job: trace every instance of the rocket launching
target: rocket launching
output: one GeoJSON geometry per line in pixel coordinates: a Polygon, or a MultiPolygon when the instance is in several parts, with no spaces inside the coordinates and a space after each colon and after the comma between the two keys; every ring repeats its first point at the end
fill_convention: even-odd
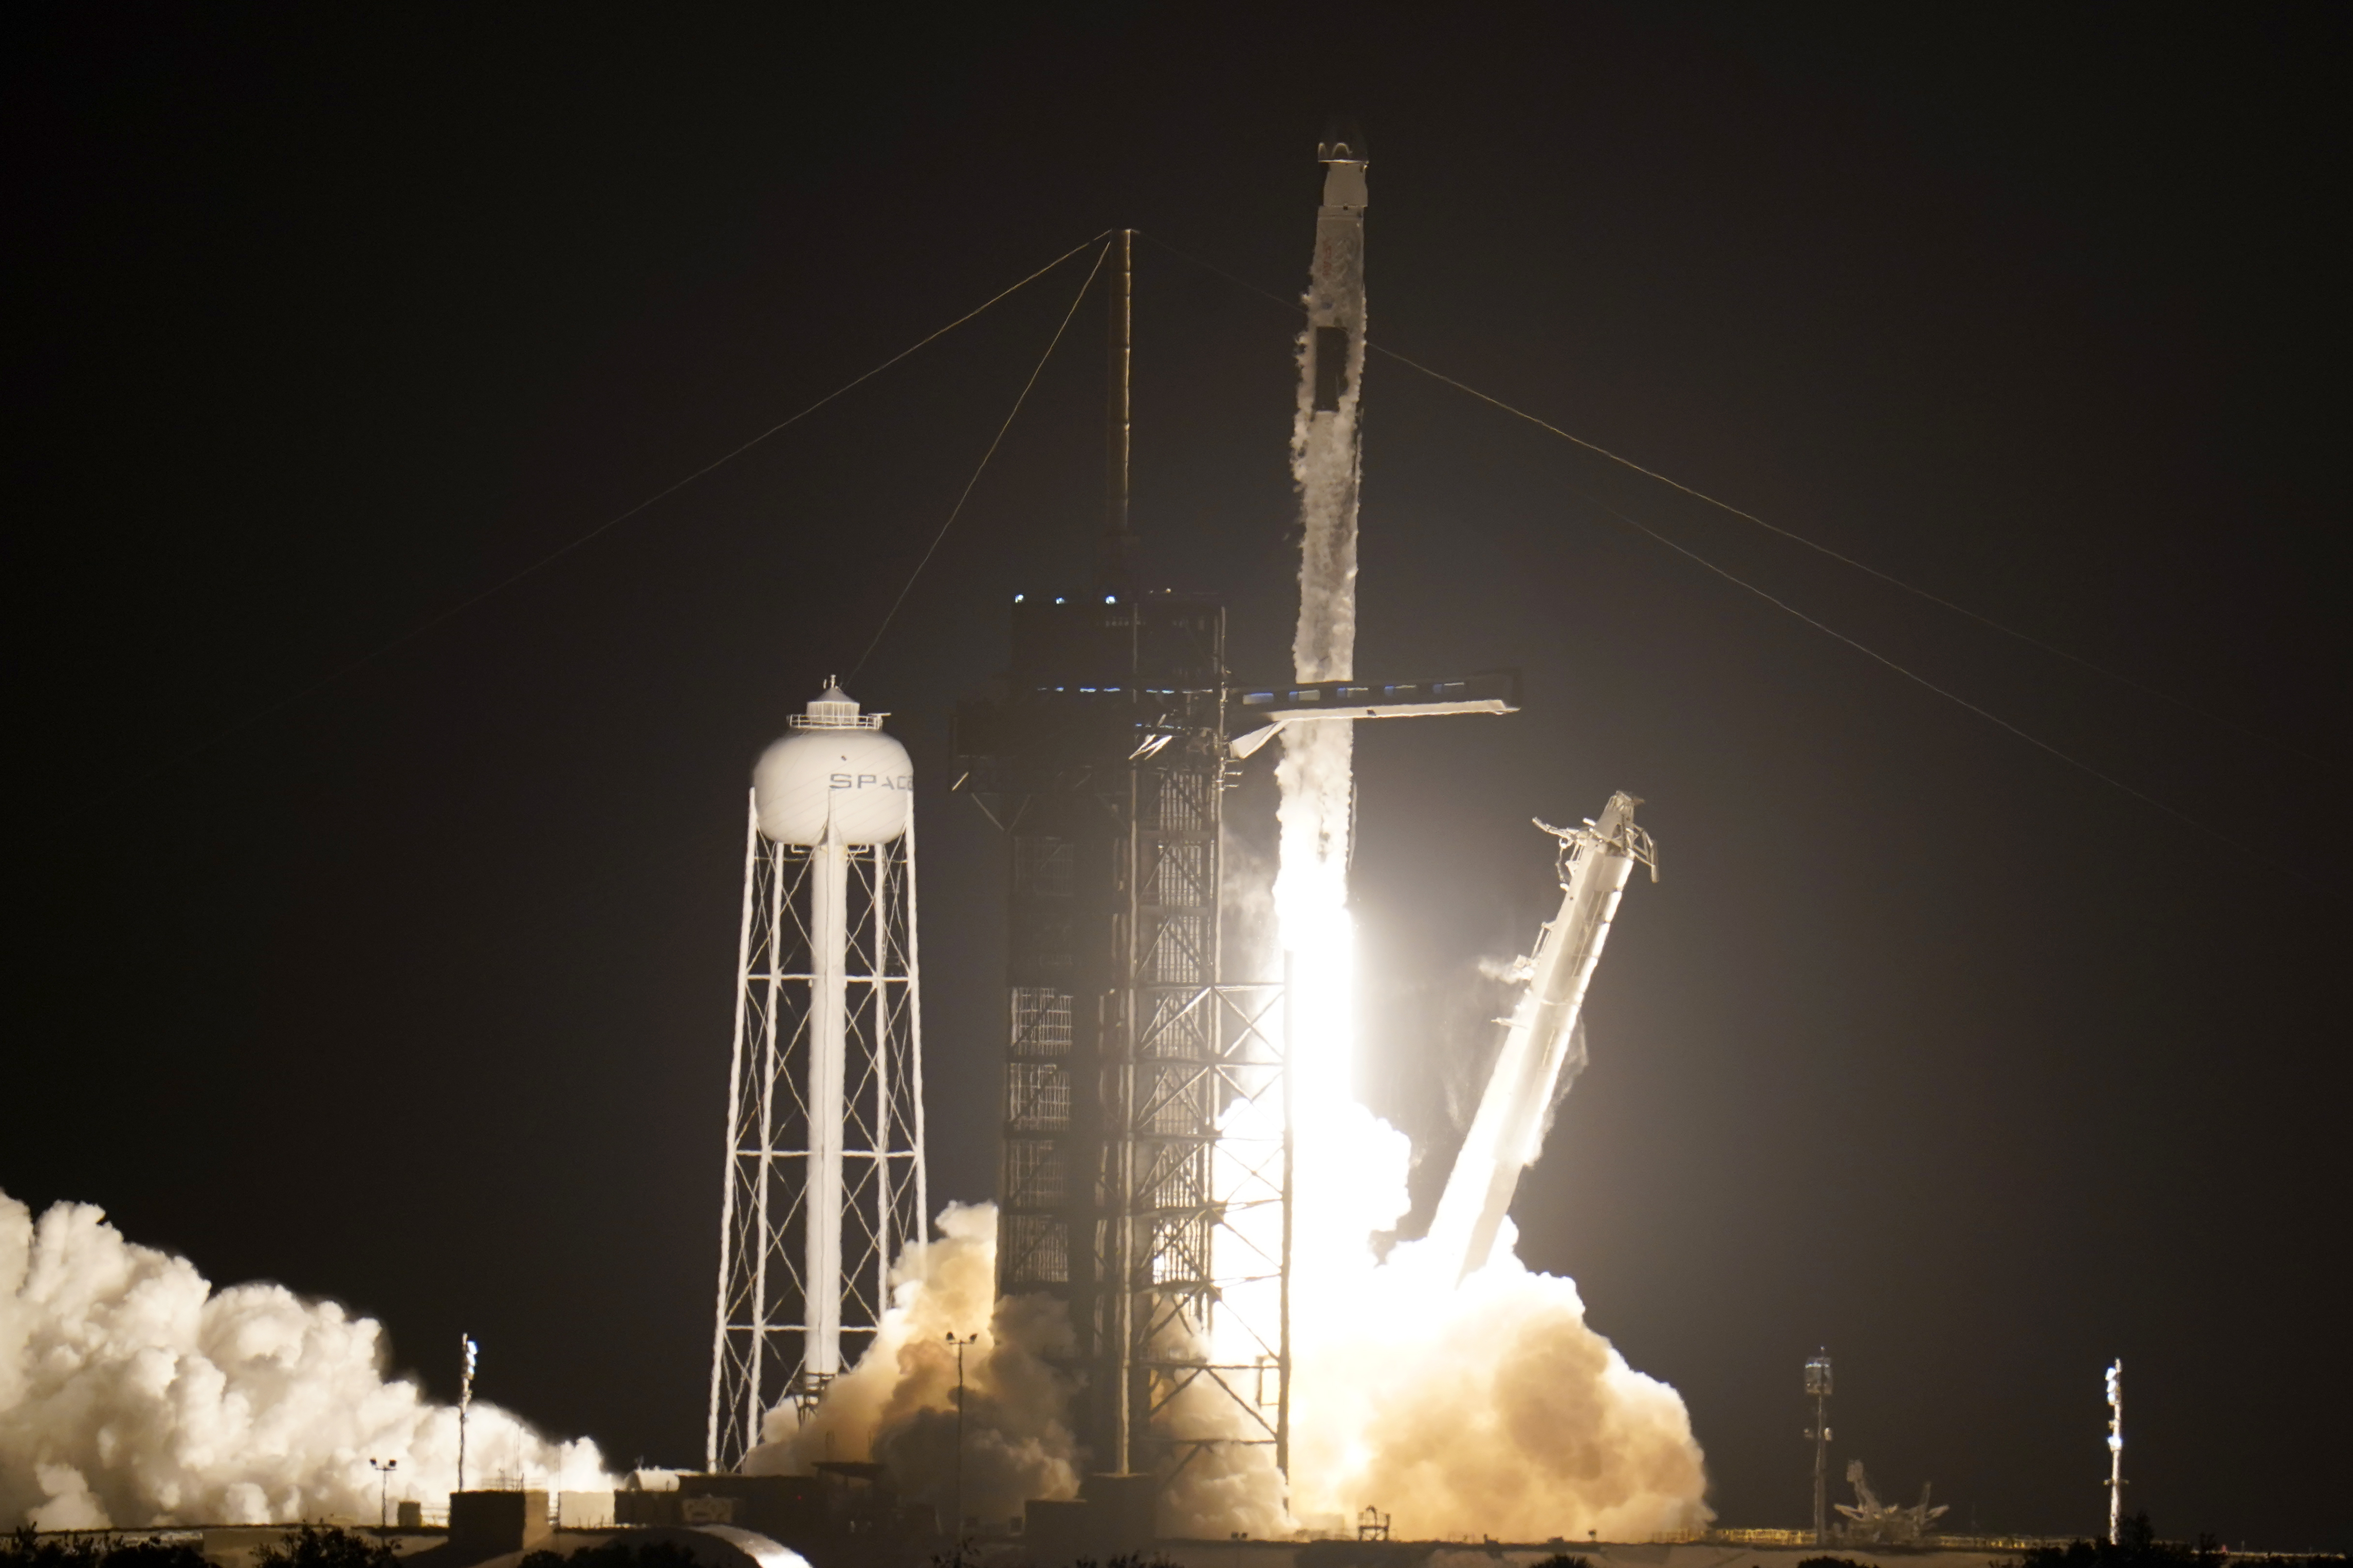
{"type": "MultiPolygon", "coordinates": [[[[1294,678],[1303,682],[1345,680],[1355,674],[1360,399],[1365,324],[1364,224],[1367,202],[1366,163],[1354,145],[1337,141],[1318,147],[1325,174],[1308,291],[1292,454],[1303,523],[1300,609],[1293,641],[1294,678]]],[[[1280,768],[1282,855],[1276,898],[1285,921],[1284,946],[1298,951],[1293,931],[1311,910],[1328,912],[1343,906],[1352,813],[1352,727],[1338,721],[1287,731],[1280,768]]]]}
{"type": "MultiPolygon", "coordinates": [[[[1538,944],[1522,1004],[1431,1237],[1376,1259],[1372,1237],[1405,1219],[1410,1143],[1354,1097],[1354,933],[1346,888],[1354,797],[1352,719],[1341,716],[1371,689],[1262,694],[1283,744],[1275,899],[1289,983],[1291,1115],[1297,1166],[1292,1269],[1293,1421],[1286,1511],[1294,1524],[1330,1530],[1374,1498],[1413,1533],[1642,1535],[1704,1519],[1703,1461],[1678,1394],[1636,1371],[1588,1324],[1572,1282],[1527,1271],[1512,1255],[1504,1221],[1520,1171],[1535,1158],[1590,979],[1632,864],[1655,858],[1622,794],[1588,828],[1566,835],[1563,907],[1538,944]]],[[[1303,526],[1294,672],[1302,684],[1354,680],[1365,308],[1366,163],[1360,145],[1326,142],[1292,449],[1303,526]]],[[[1428,705],[1421,712],[1513,711],[1516,684],[1500,695],[1451,684],[1423,695],[1489,699],[1428,705]]]]}
{"type": "Polygon", "coordinates": [[[1577,830],[1545,828],[1561,841],[1563,900],[1555,920],[1543,927],[1535,953],[1525,962],[1525,986],[1468,1136],[1452,1169],[1430,1231],[1428,1245],[1462,1279],[1486,1265],[1523,1170],[1534,1163],[1580,1018],[1584,997],[1634,863],[1649,866],[1656,880],[1656,856],[1648,835],[1632,822],[1636,799],[1621,792],[1613,795],[1599,818],[1577,830]]]}
{"type": "MultiPolygon", "coordinates": [[[[1356,684],[1367,179],[1360,143],[1326,142],[1290,446],[1303,531],[1291,687],[1243,693],[1228,684],[1222,606],[1212,598],[1127,590],[1125,265],[1114,308],[1113,505],[1102,593],[1019,610],[1009,694],[958,710],[959,785],[1008,830],[1009,952],[999,1204],[949,1209],[927,1238],[914,956],[912,779],[904,751],[840,690],[826,690],[760,763],[750,801],[705,1463],[715,1471],[805,1474],[820,1460],[880,1463],[905,1500],[999,1519],[1034,1500],[1066,1500],[1092,1472],[1155,1477],[1159,1527],[1187,1536],[1331,1532],[1371,1500],[1412,1534],[1643,1535],[1704,1519],[1703,1461],[1681,1399],[1588,1328],[1573,1282],[1528,1271],[1514,1255],[1507,1211],[1573,1054],[1582,1004],[1633,866],[1656,860],[1626,794],[1562,841],[1562,905],[1525,965],[1526,987],[1428,1237],[1376,1253],[1409,1214],[1411,1142],[1356,1097],[1355,928],[1349,900],[1356,721],[1518,711],[1517,672],[1376,686],[1356,684]],[[1271,953],[1231,954],[1220,935],[1222,805],[1227,771],[1277,737],[1279,1003],[1271,953]]],[[[54,1523],[294,1516],[367,1494],[354,1455],[397,1453],[402,1476],[436,1489],[455,1464],[459,1420],[381,1373],[375,1326],[257,1287],[214,1294],[187,1265],[125,1247],[86,1209],[30,1220],[0,1196],[0,1285],[88,1274],[86,1296],[0,1314],[0,1384],[49,1343],[103,1344],[99,1371],[0,1410],[0,1460],[33,1460],[33,1484],[0,1462],[0,1511],[54,1523]],[[219,1462],[207,1436],[239,1409],[281,1424],[315,1403],[322,1413],[279,1460],[219,1462]],[[177,1303],[168,1332],[121,1333],[107,1281],[153,1276],[177,1303]],[[259,1326],[319,1348],[317,1371],[287,1380],[246,1353],[259,1326]],[[164,1357],[222,1395],[220,1412],[147,1390],[137,1369],[164,1357]],[[96,1388],[111,1426],[55,1414],[96,1388]],[[127,1467],[108,1457],[121,1432],[143,1445],[127,1467]]],[[[559,1479],[604,1478],[593,1446],[549,1444],[484,1409],[488,1458],[559,1479]]]]}

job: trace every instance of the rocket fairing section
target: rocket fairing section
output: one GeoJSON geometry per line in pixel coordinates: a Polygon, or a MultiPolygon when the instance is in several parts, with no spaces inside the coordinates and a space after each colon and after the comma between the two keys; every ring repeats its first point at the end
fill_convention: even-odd
{"type": "Polygon", "coordinates": [[[1536,1159],[1565,1064],[1574,1046],[1582,1005],[1620,899],[1637,861],[1657,875],[1654,846],[1632,817],[1638,798],[1615,793],[1599,817],[1581,829],[1544,828],[1563,841],[1562,901],[1555,919],[1542,929],[1535,952],[1525,963],[1525,985],[1468,1136],[1455,1162],[1429,1236],[1436,1261],[1461,1280],[1487,1263],[1523,1171],[1536,1159]]]}

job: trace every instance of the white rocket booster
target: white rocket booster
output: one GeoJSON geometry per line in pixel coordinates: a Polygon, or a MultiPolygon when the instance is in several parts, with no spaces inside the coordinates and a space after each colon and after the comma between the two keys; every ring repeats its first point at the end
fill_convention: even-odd
{"type": "Polygon", "coordinates": [[[1599,818],[1577,830],[1544,827],[1564,842],[1563,899],[1556,919],[1542,928],[1535,952],[1525,963],[1525,985],[1469,1133],[1454,1164],[1430,1233],[1429,1245],[1439,1266],[1454,1263],[1454,1278],[1466,1278],[1487,1263],[1522,1171],[1536,1159],[1565,1063],[1575,1042],[1582,1004],[1633,865],[1641,861],[1657,877],[1655,850],[1649,837],[1632,819],[1638,799],[1621,792],[1614,794],[1599,818]]]}
{"type": "MultiPolygon", "coordinates": [[[[1358,410],[1364,355],[1366,163],[1360,149],[1346,142],[1325,142],[1317,151],[1325,171],[1308,289],[1291,456],[1301,502],[1300,606],[1293,644],[1294,677],[1304,683],[1353,679],[1356,626],[1357,505],[1360,458],[1358,410]]],[[[1293,917],[1318,925],[1345,907],[1353,798],[1352,724],[1334,721],[1285,730],[1284,758],[1279,766],[1281,862],[1276,895],[1292,947],[1293,917]]]]}
{"type": "Polygon", "coordinates": [[[1367,201],[1365,158],[1347,142],[1326,142],[1318,147],[1326,172],[1305,303],[1308,319],[1302,343],[1302,372],[1293,443],[1293,474],[1301,491],[1303,526],[1302,607],[1294,641],[1294,677],[1303,681],[1345,679],[1353,676],[1357,487],[1360,470],[1358,397],[1365,351],[1365,216],[1367,201]]]}

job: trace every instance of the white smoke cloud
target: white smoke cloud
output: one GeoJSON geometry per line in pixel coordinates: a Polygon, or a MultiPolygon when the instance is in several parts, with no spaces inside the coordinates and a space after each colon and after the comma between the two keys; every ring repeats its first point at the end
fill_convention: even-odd
{"type": "MultiPolygon", "coordinates": [[[[1351,725],[1335,721],[1289,727],[1277,775],[1280,866],[1273,884],[1283,947],[1291,956],[1289,1079],[1297,1162],[1293,1197],[1291,1513],[1309,1528],[1344,1531],[1357,1507],[1378,1505],[1406,1536],[1488,1535],[1535,1539],[1588,1531],[1633,1540],[1705,1518],[1704,1462],[1679,1395],[1639,1373],[1588,1325],[1573,1282],[1527,1272],[1513,1254],[1508,1223],[1493,1263],[1461,1284],[1410,1243],[1377,1259],[1371,1243],[1405,1215],[1411,1142],[1356,1099],[1353,921],[1346,896],[1355,795],[1351,725]]],[[[1291,450],[1303,530],[1293,670],[1302,681],[1353,679],[1355,670],[1365,302],[1361,226],[1320,219],[1291,450]],[[1349,366],[1336,409],[1314,407],[1313,328],[1329,323],[1348,331],[1349,366]]]]}
{"type": "MultiPolygon", "coordinates": [[[[1018,1517],[1029,1499],[1063,1500],[1077,1496],[1085,1459],[1070,1424],[1072,1382],[1047,1359],[1074,1345],[1064,1305],[1043,1295],[993,1299],[997,1225],[994,1205],[950,1205],[938,1220],[942,1239],[911,1246],[892,1271],[892,1299],[874,1342],[855,1367],[833,1382],[805,1425],[791,1405],[780,1405],[765,1419],[763,1442],[743,1462],[750,1474],[805,1474],[820,1459],[869,1460],[884,1464],[902,1497],[935,1507],[944,1521],[952,1510],[955,1482],[955,1357],[946,1335],[978,1332],[980,1340],[965,1351],[963,1498],[966,1516],[999,1520],[1018,1517]]],[[[1242,1528],[1264,1539],[1290,1531],[1282,1479],[1267,1446],[1208,1449],[1188,1465],[1161,1499],[1161,1525],[1175,1535],[1220,1533],[1242,1528]]],[[[1163,1414],[1190,1432],[1233,1427],[1234,1402],[1205,1384],[1178,1394],[1163,1414]]]]}
{"type": "MultiPolygon", "coordinates": [[[[290,1521],[336,1516],[373,1520],[380,1494],[369,1458],[397,1461],[392,1494],[440,1506],[456,1483],[457,1410],[427,1402],[411,1381],[385,1378],[382,1328],[331,1301],[307,1300],[275,1284],[245,1284],[216,1291],[189,1260],[127,1241],[93,1205],[59,1203],[34,1219],[27,1206],[0,1192],[0,1526],[51,1529],[290,1521]]],[[[612,1485],[593,1441],[549,1442],[505,1410],[477,1401],[468,1423],[469,1480],[511,1473],[550,1489],[596,1489],[612,1485]]]]}
{"type": "Polygon", "coordinates": [[[904,1499],[934,1505],[944,1521],[953,1511],[956,1458],[956,1354],[946,1335],[980,1335],[964,1353],[963,1503],[967,1516],[1005,1519],[1018,1515],[1026,1499],[1068,1499],[1077,1494],[1081,1458],[1068,1417],[1072,1385],[1046,1358],[1073,1345],[1065,1307],[1045,1296],[995,1298],[996,1206],[951,1205],[939,1215],[940,1240],[911,1245],[892,1270],[892,1299],[871,1346],[854,1368],[834,1381],[805,1426],[788,1403],[768,1413],[761,1443],[743,1462],[746,1474],[805,1474],[818,1459],[871,1460],[885,1465],[904,1499]]]}
{"type": "Polygon", "coordinates": [[[1307,1525],[1336,1530],[1366,1504],[1392,1514],[1398,1535],[1422,1539],[1482,1535],[1525,1540],[1598,1532],[1602,1540],[1634,1540],[1706,1521],[1704,1463],[1681,1398],[1672,1387],[1633,1370],[1608,1340],[1589,1328],[1574,1282],[1527,1270],[1512,1253],[1508,1223],[1494,1262],[1457,1287],[1418,1257],[1418,1244],[1400,1245],[1385,1262],[1351,1270],[1348,1311],[1327,1316],[1301,1345],[1293,1457],[1294,1511],[1307,1525]]]}
{"type": "MultiPolygon", "coordinates": [[[[1356,1106],[1329,1142],[1357,1152],[1356,1170],[1373,1175],[1326,1241],[1300,1238],[1292,1479],[1288,1492],[1267,1445],[1240,1443],[1202,1450],[1161,1497],[1160,1527],[1170,1534],[1218,1539],[1238,1529],[1263,1540],[1303,1530],[1348,1534],[1356,1509],[1370,1503],[1391,1514],[1399,1536],[1639,1539],[1706,1521],[1704,1462],[1676,1391],[1638,1372],[1588,1323],[1573,1281],[1528,1271],[1515,1258],[1508,1222],[1493,1263],[1457,1287],[1408,1242],[1377,1262],[1365,1238],[1395,1224],[1406,1205],[1399,1173],[1410,1152],[1403,1136],[1356,1106]]],[[[940,1219],[944,1239],[912,1248],[894,1272],[893,1301],[872,1349],[832,1386],[807,1424],[780,1405],[744,1468],[749,1473],[804,1473],[818,1459],[879,1460],[905,1497],[950,1511],[954,1486],[955,1362],[946,1333],[981,1333],[965,1355],[965,1513],[997,1520],[1018,1515],[1026,1499],[1074,1497],[1085,1462],[1069,1425],[1071,1384],[1045,1359],[1071,1345],[1062,1307],[1040,1296],[994,1300],[995,1209],[953,1205],[940,1219]]],[[[1253,1436],[1236,1402],[1203,1383],[1176,1396],[1163,1416],[1188,1432],[1253,1436]]]]}

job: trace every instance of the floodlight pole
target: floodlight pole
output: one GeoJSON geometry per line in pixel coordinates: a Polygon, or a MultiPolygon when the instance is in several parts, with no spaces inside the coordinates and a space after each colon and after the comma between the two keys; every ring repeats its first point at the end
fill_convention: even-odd
{"type": "Polygon", "coordinates": [[[961,1563],[963,1533],[963,1490],[965,1440],[965,1352],[980,1338],[976,1332],[960,1337],[951,1330],[944,1337],[955,1352],[957,1374],[956,1395],[956,1431],[952,1535],[957,1543],[957,1559],[961,1563]]]}
{"type": "Polygon", "coordinates": [[[397,1460],[380,1460],[371,1458],[368,1461],[372,1468],[376,1469],[380,1479],[380,1504],[379,1534],[383,1533],[388,1527],[388,1482],[390,1474],[397,1468],[397,1460]]]}

